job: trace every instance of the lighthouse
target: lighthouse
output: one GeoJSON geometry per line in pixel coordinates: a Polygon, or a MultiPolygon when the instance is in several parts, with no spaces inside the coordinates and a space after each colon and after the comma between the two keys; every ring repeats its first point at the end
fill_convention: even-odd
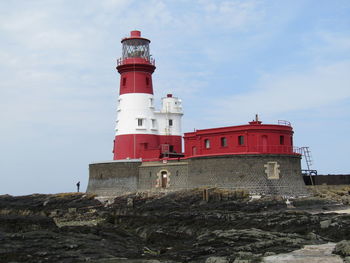
{"type": "Polygon", "coordinates": [[[120,75],[120,84],[117,108],[116,131],[113,152],[113,161],[96,162],[89,164],[89,183],[87,192],[105,196],[114,196],[132,192],[165,191],[174,191],[195,188],[204,188],[213,187],[232,190],[243,189],[253,194],[292,196],[307,196],[308,193],[301,175],[301,156],[300,149],[293,144],[293,136],[294,132],[290,122],[281,120],[274,124],[265,124],[256,117],[253,121],[239,125],[201,129],[196,129],[192,132],[188,132],[182,137],[181,122],[183,114],[182,103],[179,98],[170,93],[163,95],[159,109],[155,108],[152,75],[156,68],[154,60],[151,56],[149,46],[151,41],[141,36],[141,31],[131,31],[130,36],[122,39],[122,57],[118,59],[117,70],[120,75]],[[184,152],[182,152],[182,138],[184,138],[184,152]]]}
{"type": "Polygon", "coordinates": [[[162,100],[162,105],[160,110],[155,110],[152,75],[155,69],[155,62],[151,55],[149,45],[151,40],[141,37],[141,31],[131,31],[130,36],[121,40],[122,46],[122,56],[117,62],[117,70],[120,75],[120,84],[117,111],[116,130],[113,152],[115,160],[131,159],[158,160],[164,157],[168,157],[181,156],[182,150],[181,124],[182,110],[181,100],[171,94],[167,94],[162,100]]]}

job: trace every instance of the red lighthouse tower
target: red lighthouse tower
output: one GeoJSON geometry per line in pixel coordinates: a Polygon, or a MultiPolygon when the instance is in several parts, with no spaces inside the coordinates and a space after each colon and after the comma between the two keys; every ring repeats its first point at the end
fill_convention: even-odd
{"type": "Polygon", "coordinates": [[[152,74],[156,68],[154,61],[151,57],[149,47],[150,40],[141,37],[141,31],[131,31],[130,37],[122,39],[122,58],[118,60],[117,70],[121,74],[120,79],[120,95],[131,93],[144,93],[153,95],[152,78],[152,74]]]}
{"type": "Polygon", "coordinates": [[[170,94],[165,98],[162,99],[162,109],[155,112],[154,103],[152,77],[155,68],[155,63],[150,54],[149,44],[151,40],[141,37],[141,31],[131,31],[130,37],[122,39],[122,58],[118,59],[117,69],[120,74],[120,85],[117,114],[116,133],[114,144],[114,160],[129,159],[159,159],[166,150],[169,153],[181,153],[181,120],[182,112],[181,101],[170,94]]]}

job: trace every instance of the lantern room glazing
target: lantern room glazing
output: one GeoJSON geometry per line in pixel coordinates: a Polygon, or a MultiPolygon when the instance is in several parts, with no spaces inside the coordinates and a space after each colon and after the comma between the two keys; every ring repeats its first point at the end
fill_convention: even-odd
{"type": "Polygon", "coordinates": [[[148,61],[150,61],[150,52],[149,45],[150,41],[146,39],[140,38],[130,38],[128,39],[124,39],[122,42],[123,46],[122,47],[122,59],[137,58],[142,58],[148,61]]]}

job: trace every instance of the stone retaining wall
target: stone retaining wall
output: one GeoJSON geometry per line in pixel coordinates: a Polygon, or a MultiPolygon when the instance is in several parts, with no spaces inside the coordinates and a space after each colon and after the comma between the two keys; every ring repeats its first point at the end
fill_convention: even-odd
{"type": "Polygon", "coordinates": [[[113,195],[119,195],[128,192],[136,192],[138,183],[138,171],[141,161],[136,161],[132,162],[128,161],[129,162],[110,162],[90,164],[89,167],[89,181],[87,189],[87,193],[93,193],[104,196],[113,195]]]}
{"type": "Polygon", "coordinates": [[[157,190],[178,190],[190,188],[188,184],[188,162],[169,162],[165,164],[156,162],[158,163],[144,163],[140,166],[139,171],[139,183],[138,188],[140,191],[157,190]],[[161,180],[161,171],[167,172],[167,179],[168,177],[167,187],[162,189],[160,180],[161,180]]]}
{"type": "Polygon", "coordinates": [[[101,195],[109,195],[140,191],[168,191],[202,187],[215,187],[231,189],[245,189],[252,193],[261,194],[274,194],[290,196],[301,195],[308,195],[303,179],[301,175],[300,156],[292,155],[269,155],[232,155],[209,157],[197,157],[178,161],[158,162],[118,162],[91,164],[89,184],[87,191],[101,195]],[[162,181],[163,174],[165,174],[166,179],[162,181]]]}
{"type": "Polygon", "coordinates": [[[304,180],[306,185],[320,185],[324,184],[329,185],[349,185],[350,183],[350,174],[331,174],[327,175],[323,175],[311,176],[312,179],[312,183],[310,177],[310,176],[303,176],[304,180]]]}
{"type": "Polygon", "coordinates": [[[289,195],[306,195],[307,193],[303,180],[301,176],[300,157],[288,155],[237,155],[233,156],[209,157],[193,158],[189,160],[189,185],[199,187],[214,186],[222,188],[237,189],[246,189],[253,193],[289,195]],[[275,163],[278,167],[278,178],[273,178],[269,179],[266,173],[266,165],[270,162],[275,163]]]}

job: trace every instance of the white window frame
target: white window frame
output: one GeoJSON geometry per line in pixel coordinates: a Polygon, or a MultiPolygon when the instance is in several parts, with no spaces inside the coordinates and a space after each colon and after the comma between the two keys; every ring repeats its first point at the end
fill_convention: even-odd
{"type": "Polygon", "coordinates": [[[153,130],[157,130],[157,120],[155,119],[151,119],[151,129],[153,130]]]}
{"type": "Polygon", "coordinates": [[[228,137],[220,137],[220,146],[223,147],[221,148],[228,147],[227,138],[228,137]]]}
{"type": "Polygon", "coordinates": [[[205,148],[206,149],[210,149],[210,139],[206,139],[204,140],[205,148]]]}
{"type": "Polygon", "coordinates": [[[139,118],[136,118],[136,129],[146,129],[146,119],[141,117],[137,117],[139,118]],[[139,122],[141,120],[142,125],[140,127],[139,122]]]}

